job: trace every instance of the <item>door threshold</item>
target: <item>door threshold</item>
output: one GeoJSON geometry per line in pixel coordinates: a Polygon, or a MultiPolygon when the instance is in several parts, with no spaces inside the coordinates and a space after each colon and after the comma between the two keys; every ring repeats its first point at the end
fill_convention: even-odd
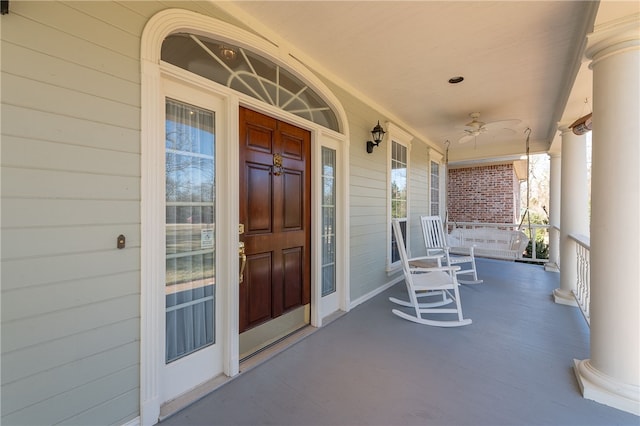
{"type": "Polygon", "coordinates": [[[221,374],[180,395],[174,399],[162,404],[160,408],[160,412],[158,420],[162,421],[185,408],[201,399],[230,381],[234,378],[221,374]]]}
{"type": "Polygon", "coordinates": [[[281,352],[297,343],[318,330],[319,329],[310,325],[306,325],[289,334],[245,357],[240,360],[240,373],[246,372],[270,359],[281,352]]]}

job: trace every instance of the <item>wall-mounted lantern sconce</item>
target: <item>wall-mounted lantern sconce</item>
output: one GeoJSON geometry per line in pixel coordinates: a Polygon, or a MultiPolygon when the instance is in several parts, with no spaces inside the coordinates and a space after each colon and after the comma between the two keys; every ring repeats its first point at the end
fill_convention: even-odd
{"type": "Polygon", "coordinates": [[[385,132],[378,121],[377,125],[375,126],[371,132],[372,133],[373,141],[367,141],[366,150],[367,148],[367,153],[372,153],[373,151],[374,146],[379,146],[379,144],[382,140],[384,136],[385,132]]]}

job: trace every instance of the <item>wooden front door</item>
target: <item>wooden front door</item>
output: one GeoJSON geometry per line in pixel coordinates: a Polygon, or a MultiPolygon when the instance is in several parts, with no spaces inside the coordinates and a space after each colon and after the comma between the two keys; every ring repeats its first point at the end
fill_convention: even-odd
{"type": "Polygon", "coordinates": [[[291,310],[310,303],[310,132],[247,109],[240,107],[239,175],[240,223],[244,225],[244,234],[240,235],[240,240],[244,241],[247,260],[240,288],[240,329],[241,333],[291,310]]]}

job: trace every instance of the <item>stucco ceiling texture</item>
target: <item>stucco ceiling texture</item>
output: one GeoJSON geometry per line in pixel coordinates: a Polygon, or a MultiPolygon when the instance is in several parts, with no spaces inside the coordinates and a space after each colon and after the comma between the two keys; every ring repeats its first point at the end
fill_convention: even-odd
{"type": "Polygon", "coordinates": [[[450,158],[460,160],[515,157],[524,153],[527,127],[531,129],[531,152],[545,152],[556,137],[559,122],[570,122],[591,111],[591,72],[583,54],[587,36],[601,19],[611,20],[639,11],[638,1],[611,2],[576,1],[322,1],[239,1],[228,5],[245,16],[245,22],[270,38],[302,62],[335,80],[367,101],[391,120],[418,136],[443,146],[446,140],[451,141],[450,158]],[[463,144],[459,143],[472,112],[480,112],[480,121],[521,120],[481,134],[463,144]],[[464,82],[452,86],[448,81],[453,76],[464,76],[464,82]]]}

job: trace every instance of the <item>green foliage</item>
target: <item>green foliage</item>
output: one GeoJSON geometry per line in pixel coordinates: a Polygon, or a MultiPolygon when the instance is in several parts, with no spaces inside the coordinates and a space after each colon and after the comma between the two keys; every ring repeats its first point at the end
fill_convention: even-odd
{"type": "MultiPolygon", "coordinates": [[[[544,242],[544,239],[542,235],[536,235],[536,259],[549,259],[549,248],[548,244],[544,242]]],[[[532,258],[532,242],[530,241],[525,251],[524,258],[532,258]]]]}
{"type": "MultiPolygon", "coordinates": [[[[536,259],[549,259],[549,245],[545,241],[545,236],[543,232],[538,231],[535,238],[536,246],[536,259]]],[[[531,224],[546,224],[550,223],[546,214],[541,214],[537,212],[533,212],[529,211],[529,219],[525,214],[523,225],[524,232],[529,236],[529,230],[527,227],[529,220],[531,224]]],[[[530,241],[525,251],[524,258],[532,258],[532,242],[530,241]]]]}

